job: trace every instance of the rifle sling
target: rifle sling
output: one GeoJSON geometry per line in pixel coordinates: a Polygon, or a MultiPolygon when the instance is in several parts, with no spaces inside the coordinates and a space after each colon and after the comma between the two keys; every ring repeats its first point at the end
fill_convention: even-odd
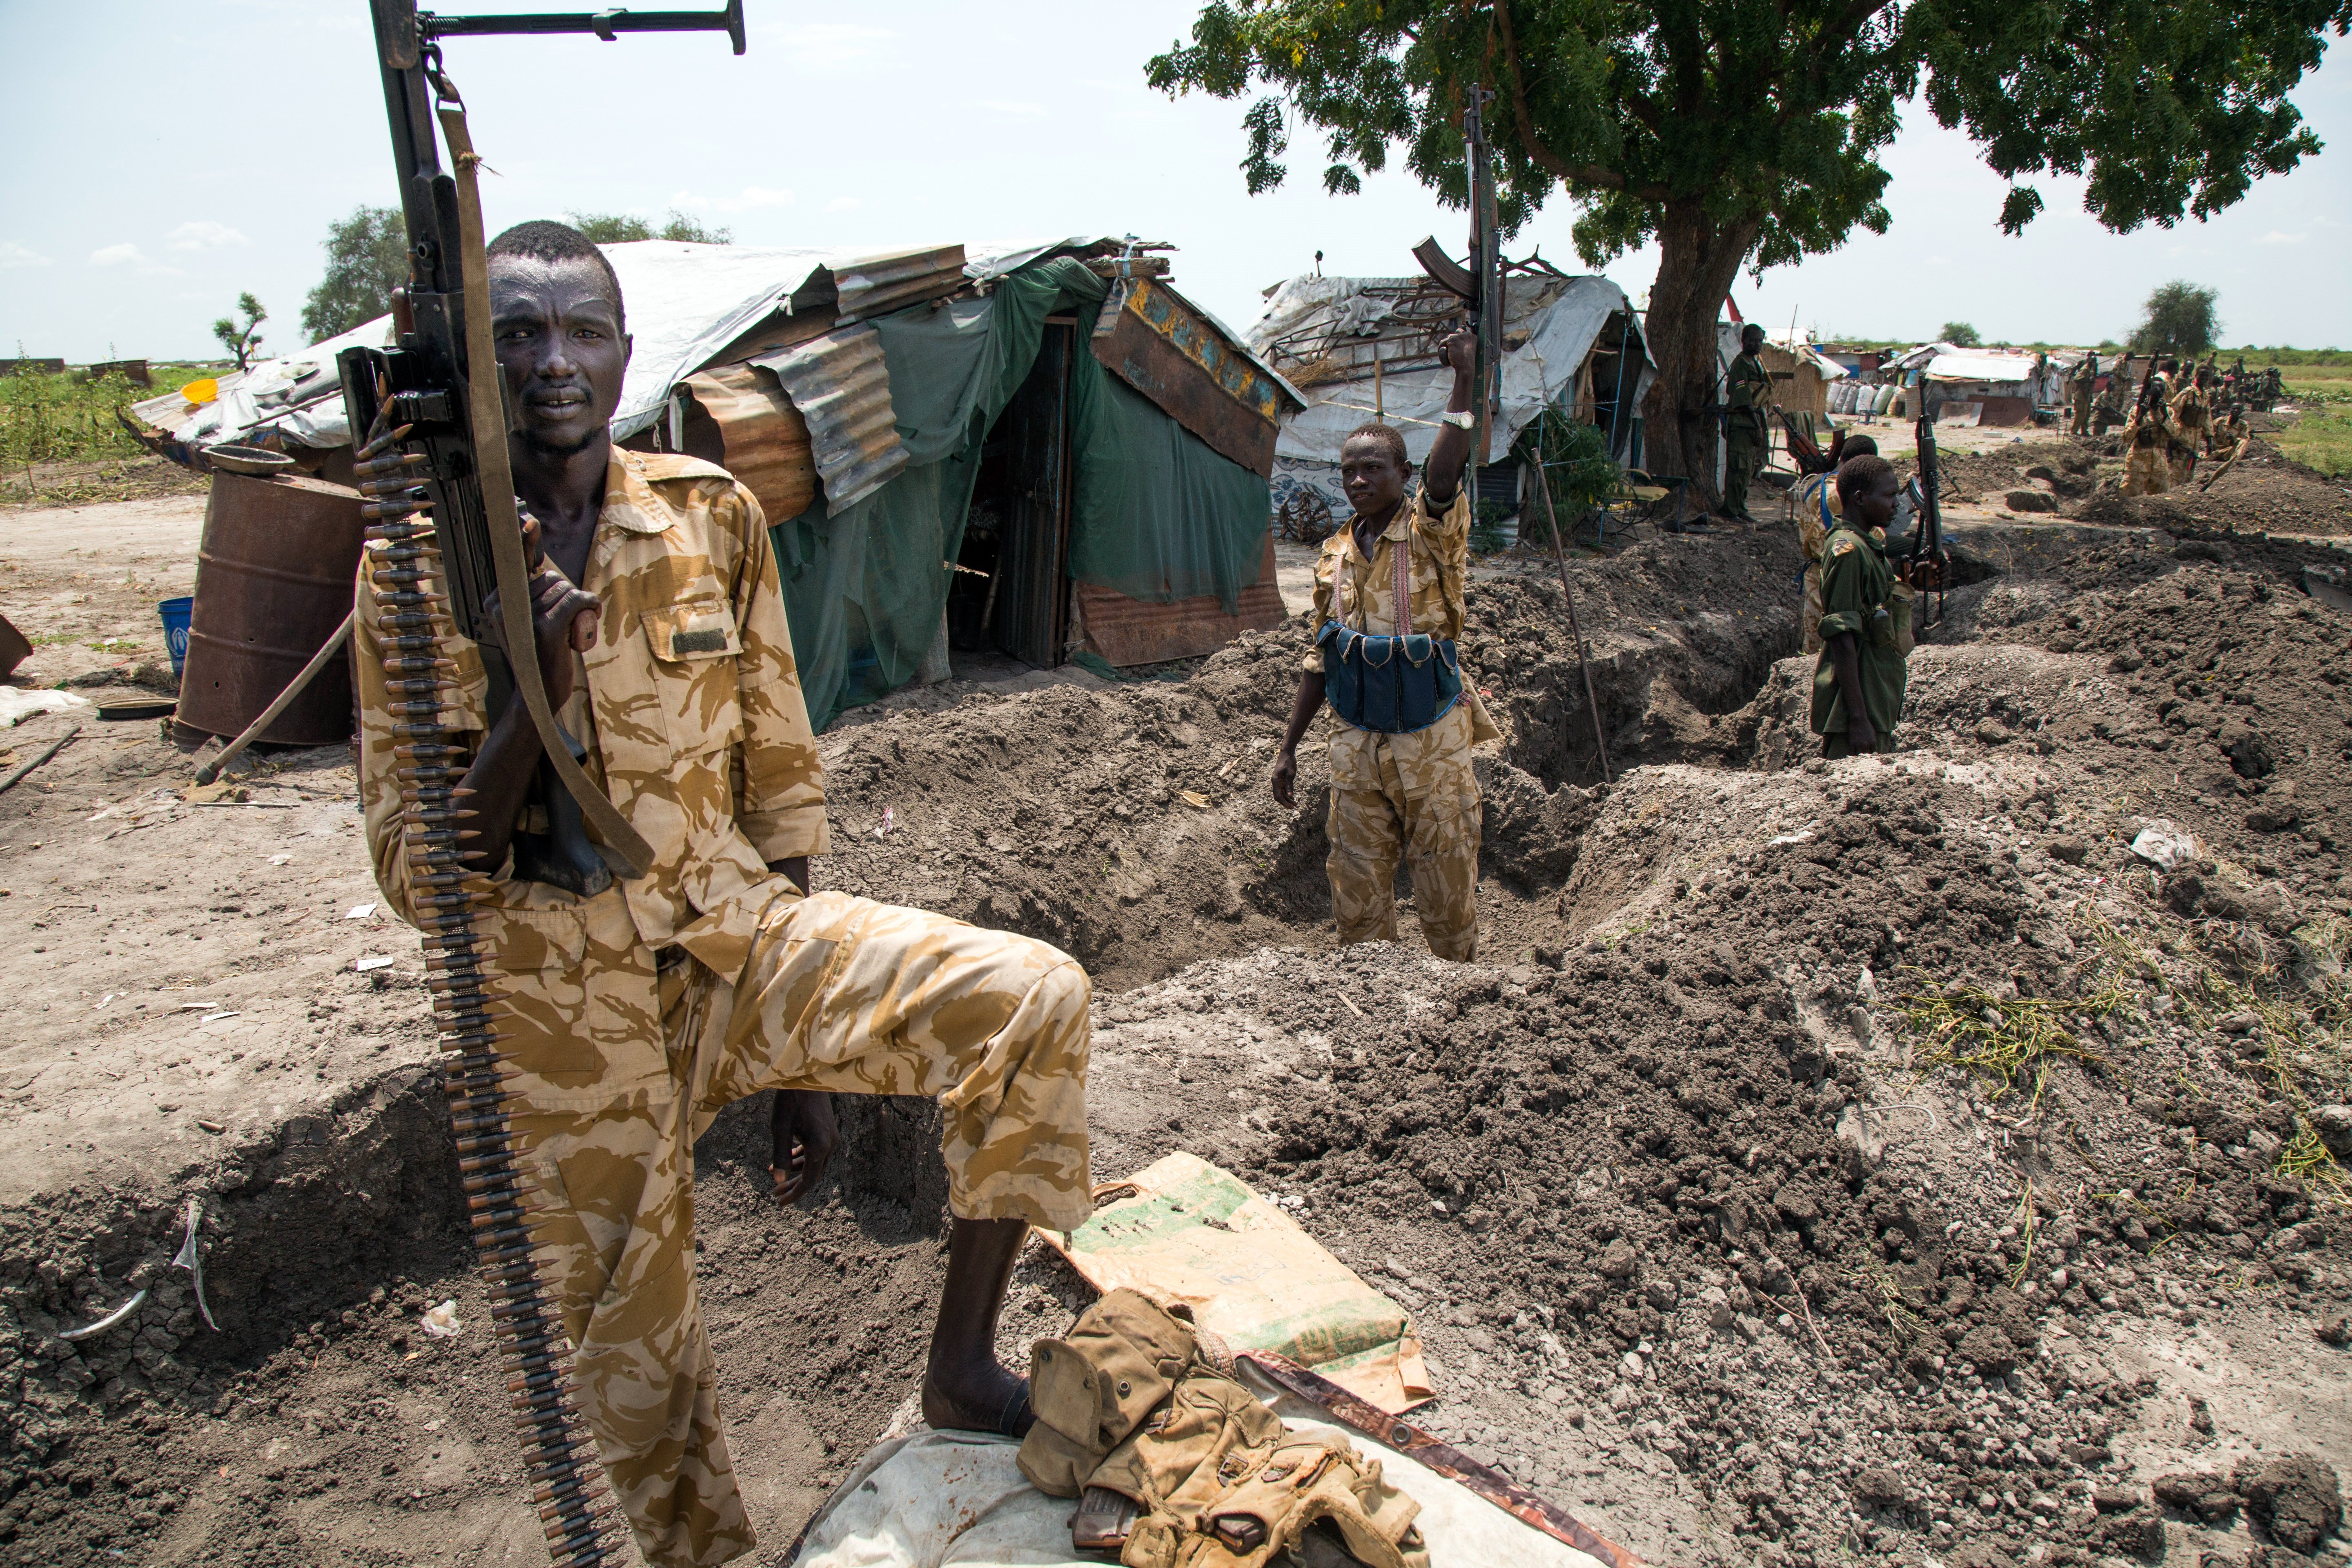
{"type": "Polygon", "coordinates": [[[544,756],[611,851],[625,862],[619,874],[631,879],[645,875],[653,863],[652,849],[572,757],[548,700],[536,652],[529,584],[505,427],[503,390],[495,351],[478,176],[480,158],[472,145],[462,100],[447,78],[435,74],[436,110],[450,150],[458,195],[459,252],[465,317],[467,395],[506,647],[523,653],[506,661],[541,740],[544,756]]]}

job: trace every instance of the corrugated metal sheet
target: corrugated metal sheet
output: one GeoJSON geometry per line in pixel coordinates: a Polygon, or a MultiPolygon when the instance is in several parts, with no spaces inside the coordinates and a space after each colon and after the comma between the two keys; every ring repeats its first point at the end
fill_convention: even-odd
{"type": "Polygon", "coordinates": [[[965,250],[961,244],[914,248],[859,258],[834,267],[839,317],[845,321],[867,319],[917,303],[950,295],[965,284],[965,250]]]}
{"type": "Polygon", "coordinates": [[[1286,613],[1277,583],[1272,539],[1267,537],[1259,580],[1240,591],[1236,614],[1227,615],[1213,595],[1157,605],[1138,601],[1095,584],[1074,583],[1073,592],[1088,647],[1114,667],[1126,668],[1202,656],[1223,647],[1244,632],[1269,629],[1281,624],[1286,613]]]}
{"type": "Polygon", "coordinates": [[[908,465],[908,456],[898,435],[887,367],[878,331],[868,323],[842,328],[792,348],[754,358],[751,363],[774,372],[808,426],[829,509],[836,511],[871,494],[908,465]]]}

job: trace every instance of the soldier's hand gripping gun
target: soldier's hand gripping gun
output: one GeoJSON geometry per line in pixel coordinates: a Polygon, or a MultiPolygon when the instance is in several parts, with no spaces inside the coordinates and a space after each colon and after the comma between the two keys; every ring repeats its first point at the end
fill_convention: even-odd
{"type": "Polygon", "coordinates": [[[446,17],[416,11],[415,0],[370,0],[408,244],[409,281],[395,303],[396,346],[350,349],[338,357],[373,546],[370,555],[404,806],[403,846],[424,942],[465,1194],[491,1297],[490,1323],[505,1352],[517,1431],[552,1561],[562,1568],[613,1562],[609,1511],[593,1447],[570,1396],[569,1346],[552,1291],[542,1282],[530,1187],[509,1139],[508,1073],[475,906],[489,885],[467,864],[467,813],[457,794],[473,755],[467,733],[443,722],[460,637],[478,646],[489,679],[492,716],[520,697],[543,743],[541,793],[551,827],[536,847],[516,835],[518,869],[585,894],[649,868],[651,849],[579,767],[580,746],[555,723],[538,664],[526,553],[509,459],[503,381],[494,353],[476,155],[459,94],[442,68],[443,37],[495,33],[592,33],[610,42],[619,32],[724,30],[743,53],[741,0],[720,11],[446,17]],[[444,172],[436,148],[436,120],[452,157],[444,172]],[[599,829],[603,853],[585,840],[583,821],[599,829]]]}

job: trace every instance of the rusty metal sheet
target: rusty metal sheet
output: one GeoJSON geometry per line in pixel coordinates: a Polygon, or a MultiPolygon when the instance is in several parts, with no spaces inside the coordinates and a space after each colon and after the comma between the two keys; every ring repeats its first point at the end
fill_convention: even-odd
{"type": "Polygon", "coordinates": [[[1236,1356],[1279,1386],[1326,1413],[1343,1425],[1389,1446],[1438,1474],[1465,1486],[1527,1524],[1614,1568],[1644,1568],[1642,1558],[1597,1534],[1562,1509],[1412,1424],[1381,1410],[1303,1366],[1272,1352],[1252,1350],[1236,1356]]]}
{"type": "Polygon", "coordinates": [[[803,514],[815,500],[818,475],[809,427],[773,374],[747,364],[718,364],[688,378],[684,383],[701,416],[686,420],[684,451],[719,464],[752,491],[769,525],[785,521],[803,514]]]}
{"type": "Polygon", "coordinates": [[[868,322],[843,327],[803,343],[756,357],[749,363],[772,372],[805,422],[829,508],[835,511],[870,495],[908,466],[909,458],[897,433],[887,371],[878,331],[868,322]]]}
{"type": "Polygon", "coordinates": [[[1095,357],[1223,456],[1263,476],[1269,476],[1281,418],[1302,405],[1296,395],[1253,355],[1161,279],[1143,279],[1112,289],[1091,336],[1095,357]]]}
{"type": "Polygon", "coordinates": [[[910,305],[951,295],[964,285],[965,250],[960,244],[919,247],[862,258],[833,267],[840,321],[848,321],[868,319],[910,305]]]}
{"type": "MultiPolygon", "coordinates": [[[[177,717],[182,729],[227,737],[237,735],[271,703],[335,632],[352,610],[363,529],[357,491],[304,477],[252,478],[222,472],[214,475],[200,549],[193,614],[177,717]]],[[[352,733],[352,699],[348,649],[328,665],[257,739],[267,742],[314,745],[341,741],[352,733]]]]}
{"type": "Polygon", "coordinates": [[[1097,584],[1081,582],[1073,584],[1089,647],[1114,667],[1124,668],[1199,657],[1212,653],[1247,631],[1267,630],[1280,625],[1286,614],[1276,583],[1275,555],[1270,533],[1266,539],[1259,579],[1239,594],[1236,613],[1228,616],[1214,595],[1161,604],[1146,604],[1097,584]]]}

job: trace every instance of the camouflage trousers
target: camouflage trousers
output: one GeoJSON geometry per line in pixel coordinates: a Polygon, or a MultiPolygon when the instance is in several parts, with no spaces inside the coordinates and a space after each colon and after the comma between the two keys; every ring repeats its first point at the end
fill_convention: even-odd
{"type": "Polygon", "coordinates": [[[547,1219],[541,1235],[574,1355],[574,1392],[646,1561],[663,1568],[723,1563],[754,1547],[716,1401],[714,1363],[699,1308],[693,1260],[693,1142],[729,1102],[770,1089],[938,1097],[952,1213],[1069,1230],[1092,1214],[1084,1085],[1090,1041],[1088,980],[1075,960],[1037,941],[834,892],[801,898],[778,877],[741,974],[724,978],[678,952],[663,963],[640,942],[617,889],[572,909],[499,912],[535,928],[499,945],[520,1104],[512,1124],[547,1219]]]}
{"type": "Polygon", "coordinates": [[[2167,465],[2170,488],[2181,488],[2188,484],[2192,477],[2198,455],[2194,447],[2175,446],[2168,451],[2167,465]]]}
{"type": "Polygon", "coordinates": [[[1415,910],[1431,952],[1462,963],[1475,959],[1477,942],[1477,861],[1481,840],[1481,803],[1471,764],[1469,715],[1459,706],[1437,725],[1416,735],[1392,736],[1344,729],[1331,746],[1332,790],[1327,823],[1328,875],[1341,943],[1397,940],[1394,878],[1401,856],[1409,864],[1415,910]]]}
{"type": "Polygon", "coordinates": [[[2170,488],[2170,477],[2165,452],[2159,447],[2135,447],[2126,454],[2124,491],[2127,495],[2161,494],[2170,488]]]}

